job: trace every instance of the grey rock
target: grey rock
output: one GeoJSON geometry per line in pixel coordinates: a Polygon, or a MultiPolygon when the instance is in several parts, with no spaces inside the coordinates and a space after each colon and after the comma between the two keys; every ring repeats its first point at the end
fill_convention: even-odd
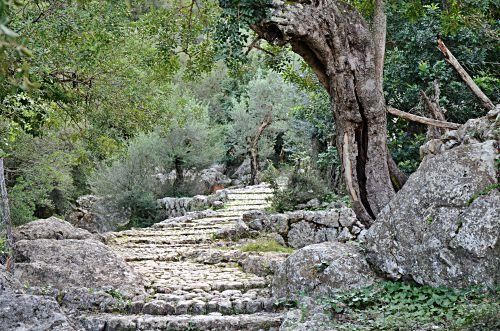
{"type": "Polygon", "coordinates": [[[352,244],[344,244],[337,242],[325,242],[323,243],[307,246],[295,252],[287,258],[274,277],[272,285],[273,296],[280,298],[288,298],[297,299],[301,292],[314,297],[326,296],[335,292],[368,286],[374,282],[375,276],[357,247],[352,244]]]}
{"type": "Polygon", "coordinates": [[[339,227],[339,218],[340,214],[339,211],[335,210],[328,210],[330,211],[320,212],[316,212],[316,214],[313,220],[314,223],[322,225],[333,228],[338,227],[339,227]]]}
{"type": "Polygon", "coordinates": [[[279,331],[330,331],[335,329],[331,327],[332,321],[330,317],[331,313],[326,308],[323,304],[315,302],[311,297],[305,297],[300,299],[299,304],[298,302],[299,309],[288,310],[285,315],[284,320],[280,327],[279,331]]]}
{"type": "Polygon", "coordinates": [[[291,228],[288,234],[288,246],[295,248],[301,248],[308,245],[315,243],[316,230],[314,225],[308,222],[304,221],[300,221],[300,222],[292,224],[291,228]]]}
{"type": "Polygon", "coordinates": [[[89,231],[75,227],[68,222],[51,216],[50,218],[37,220],[18,227],[14,233],[14,240],[17,241],[22,240],[45,239],[53,239],[57,240],[70,239],[90,239],[94,237],[89,231]]]}
{"type": "Polygon", "coordinates": [[[369,259],[375,266],[392,278],[413,278],[417,283],[437,286],[464,287],[472,285],[494,286],[499,283],[500,257],[500,246],[498,242],[500,234],[500,194],[497,189],[491,189],[498,184],[497,161],[497,142],[492,140],[482,143],[459,146],[432,157],[428,156],[424,159],[419,169],[414,173],[392,201],[381,211],[376,222],[367,233],[366,244],[369,259]]]}
{"type": "Polygon", "coordinates": [[[87,195],[77,198],[76,205],[65,217],[66,221],[77,227],[88,230],[93,233],[102,233],[115,230],[120,226],[125,225],[129,220],[129,211],[116,208],[114,204],[109,199],[92,195],[87,195]]]}
{"type": "Polygon", "coordinates": [[[350,208],[343,206],[340,210],[339,221],[340,225],[344,227],[349,227],[353,225],[357,220],[354,211],[350,208]]]}
{"type": "MultiPolygon", "coordinates": [[[[58,240],[54,239],[35,239],[31,240],[20,240],[16,242],[15,258],[16,262],[15,275],[22,283],[27,283],[31,286],[50,286],[57,289],[66,289],[70,287],[79,288],[83,287],[101,290],[108,290],[112,289],[130,297],[143,294],[144,290],[141,277],[120,257],[107,246],[100,242],[89,239],[85,240],[69,239],[58,240]]],[[[35,221],[38,225],[31,227],[36,228],[41,224],[45,224],[46,220],[35,221]]]]}
{"type": "Polygon", "coordinates": [[[244,272],[252,273],[262,277],[275,274],[281,265],[285,260],[287,255],[275,253],[276,254],[255,254],[249,255],[245,258],[240,261],[240,263],[244,272]]]}
{"type": "Polygon", "coordinates": [[[288,222],[288,216],[284,214],[274,214],[269,217],[269,218],[271,225],[271,230],[280,234],[285,234],[287,233],[289,229],[288,222]]]}
{"type": "Polygon", "coordinates": [[[354,239],[355,237],[356,236],[352,235],[347,227],[344,227],[340,233],[339,234],[337,238],[338,241],[341,242],[346,242],[354,239]]]}
{"type": "Polygon", "coordinates": [[[48,297],[24,294],[3,293],[0,296],[0,325],[3,330],[21,331],[26,330],[42,331],[46,330],[63,331],[75,330],[61,310],[56,301],[48,297]]]}

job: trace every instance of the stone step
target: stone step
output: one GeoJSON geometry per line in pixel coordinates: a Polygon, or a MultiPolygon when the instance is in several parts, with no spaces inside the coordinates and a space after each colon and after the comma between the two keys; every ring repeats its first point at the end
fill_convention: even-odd
{"type": "Polygon", "coordinates": [[[235,205],[229,206],[221,210],[222,211],[243,211],[258,210],[262,210],[270,206],[270,204],[265,204],[253,205],[244,204],[240,205],[235,205]]]}
{"type": "Polygon", "coordinates": [[[195,315],[206,315],[212,313],[220,313],[223,315],[248,314],[252,314],[260,312],[276,312],[279,308],[275,303],[277,302],[270,295],[270,291],[266,289],[259,290],[253,289],[247,292],[242,292],[238,290],[228,290],[220,292],[192,292],[172,294],[157,293],[153,299],[145,303],[137,302],[133,304],[131,310],[136,313],[140,312],[144,314],[155,315],[182,315],[186,314],[195,315]]]}
{"type": "Polygon", "coordinates": [[[89,331],[123,331],[128,330],[143,331],[158,330],[179,331],[196,330],[203,331],[207,330],[226,331],[277,331],[283,319],[283,315],[276,313],[265,313],[234,315],[223,315],[215,313],[214,314],[193,316],[188,315],[170,316],[138,315],[118,315],[114,314],[84,315],[78,318],[84,330],[89,331]]]}
{"type": "Polygon", "coordinates": [[[272,193],[271,194],[275,191],[273,189],[267,186],[267,187],[242,188],[238,189],[231,189],[227,191],[227,194],[236,194],[240,193],[251,194],[272,193]]]}
{"type": "Polygon", "coordinates": [[[271,193],[235,193],[231,194],[228,194],[227,199],[230,200],[239,200],[243,201],[260,200],[267,200],[265,199],[270,198],[274,195],[271,193]]]}
{"type": "Polygon", "coordinates": [[[228,207],[233,206],[248,205],[257,206],[268,205],[269,203],[267,200],[263,199],[242,200],[237,199],[239,200],[230,200],[223,206],[228,207]]]}
{"type": "Polygon", "coordinates": [[[197,245],[196,247],[192,245],[179,245],[174,247],[165,245],[160,246],[154,245],[132,246],[134,245],[127,246],[113,247],[114,250],[127,261],[143,261],[147,260],[164,261],[171,261],[176,262],[188,259],[198,263],[210,264],[214,264],[226,262],[230,262],[234,263],[238,261],[241,256],[247,254],[235,249],[227,249],[223,250],[219,249],[215,249],[206,243],[205,245],[197,245]]]}
{"type": "Polygon", "coordinates": [[[147,288],[151,289],[156,293],[171,293],[177,290],[186,291],[213,291],[236,290],[245,291],[256,288],[264,288],[268,286],[266,279],[255,275],[244,272],[234,264],[227,263],[209,264],[187,261],[171,262],[146,260],[144,261],[135,261],[129,262],[135,269],[139,273],[143,276],[147,288]]]}
{"type": "Polygon", "coordinates": [[[218,216],[202,218],[201,219],[193,220],[189,222],[171,222],[173,223],[163,222],[157,223],[152,226],[153,229],[164,228],[175,228],[190,227],[205,226],[221,224],[221,225],[230,224],[230,222],[236,221],[240,217],[236,216],[230,216],[221,215],[219,211],[218,216]]]}

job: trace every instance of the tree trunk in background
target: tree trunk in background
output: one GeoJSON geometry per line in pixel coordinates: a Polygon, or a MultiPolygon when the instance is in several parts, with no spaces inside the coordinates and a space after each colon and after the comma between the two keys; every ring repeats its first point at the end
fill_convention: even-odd
{"type": "Polygon", "coordinates": [[[258,147],[259,146],[255,145],[250,148],[250,180],[249,185],[254,185],[256,184],[256,180],[259,169],[258,158],[258,147]]]}
{"type": "Polygon", "coordinates": [[[174,162],[175,172],[176,176],[174,182],[174,192],[177,192],[184,180],[184,171],[182,165],[182,160],[181,160],[177,158],[174,162]]]}
{"type": "Polygon", "coordinates": [[[380,210],[391,200],[395,193],[389,173],[387,144],[385,100],[381,88],[377,87],[377,72],[375,66],[375,53],[373,35],[361,15],[351,6],[339,0],[320,0],[315,2],[301,1],[293,4],[281,5],[275,9],[268,20],[252,27],[261,37],[271,42],[283,45],[289,43],[294,51],[301,56],[313,69],[332,99],[332,109],[337,129],[336,144],[341,161],[345,183],[357,216],[366,224],[373,222],[380,210]]]}
{"type": "Polygon", "coordinates": [[[9,202],[6,185],[5,175],[4,168],[4,163],[3,158],[0,158],[0,189],[1,201],[0,206],[3,226],[5,230],[5,242],[4,249],[6,253],[6,270],[10,272],[14,269],[13,252],[13,248],[12,227],[10,215],[10,211],[9,202]]]}
{"type": "Polygon", "coordinates": [[[375,52],[375,72],[377,79],[377,85],[380,90],[383,91],[383,78],[386,42],[387,18],[385,12],[385,5],[384,0],[375,0],[375,8],[372,28],[373,32],[375,52]]]}

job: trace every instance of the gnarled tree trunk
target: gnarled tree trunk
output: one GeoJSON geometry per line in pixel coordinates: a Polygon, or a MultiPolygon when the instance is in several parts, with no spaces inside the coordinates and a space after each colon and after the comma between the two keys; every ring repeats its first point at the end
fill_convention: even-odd
{"type": "Polygon", "coordinates": [[[357,216],[366,223],[371,223],[382,208],[388,203],[395,193],[389,173],[386,127],[386,113],[384,96],[377,82],[380,73],[376,72],[373,36],[362,16],[351,6],[339,0],[320,0],[312,1],[298,0],[300,1],[275,4],[271,17],[252,27],[257,34],[270,42],[278,44],[290,44],[294,52],[298,53],[313,68],[319,79],[332,98],[332,109],[337,129],[336,143],[342,162],[345,182],[357,216]]]}

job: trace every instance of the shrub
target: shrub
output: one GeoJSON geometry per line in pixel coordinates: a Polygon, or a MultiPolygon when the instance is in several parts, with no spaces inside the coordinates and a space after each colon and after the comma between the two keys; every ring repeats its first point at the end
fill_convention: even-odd
{"type": "Polygon", "coordinates": [[[72,176],[72,169],[77,162],[74,149],[66,144],[56,135],[49,133],[41,138],[20,132],[10,148],[10,156],[6,160],[6,166],[10,171],[8,175],[8,185],[13,225],[20,225],[37,218],[45,218],[54,214],[63,215],[70,207],[70,202],[74,196],[75,189],[72,176]]]}
{"type": "Polygon", "coordinates": [[[274,196],[271,200],[271,209],[278,212],[294,210],[299,204],[303,204],[313,199],[317,199],[323,202],[325,198],[329,193],[328,186],[321,178],[317,171],[310,169],[306,171],[301,169],[292,172],[288,179],[288,184],[286,188],[282,190],[275,190],[274,196]]]}

